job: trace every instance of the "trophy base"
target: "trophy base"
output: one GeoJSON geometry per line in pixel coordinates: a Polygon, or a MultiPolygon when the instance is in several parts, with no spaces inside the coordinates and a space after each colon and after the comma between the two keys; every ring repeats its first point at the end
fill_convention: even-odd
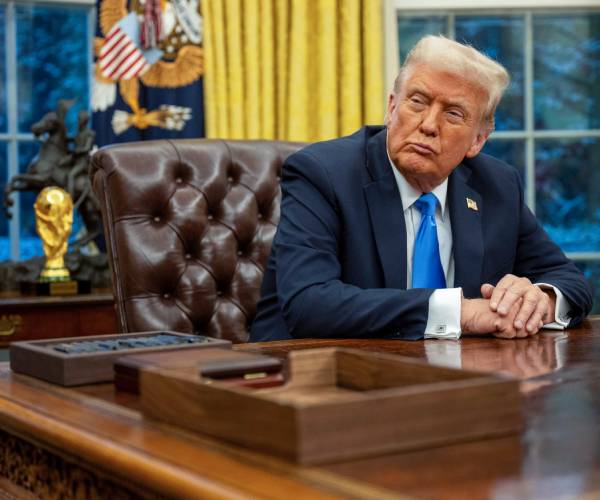
{"type": "Polygon", "coordinates": [[[87,294],[91,293],[91,280],[70,280],[68,281],[47,281],[43,282],[39,281],[23,281],[19,282],[21,294],[31,296],[63,296],[83,294],[87,294]]]}
{"type": "Polygon", "coordinates": [[[70,274],[68,268],[64,267],[56,268],[46,267],[41,271],[39,281],[42,282],[52,282],[59,281],[66,282],[70,281],[70,274]]]}

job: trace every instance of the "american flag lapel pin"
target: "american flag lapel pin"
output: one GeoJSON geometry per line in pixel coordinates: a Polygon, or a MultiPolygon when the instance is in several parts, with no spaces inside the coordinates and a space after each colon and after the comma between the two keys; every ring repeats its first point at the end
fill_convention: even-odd
{"type": "Polygon", "coordinates": [[[466,199],[467,207],[472,210],[477,211],[478,211],[477,203],[473,200],[467,197],[466,199]]]}

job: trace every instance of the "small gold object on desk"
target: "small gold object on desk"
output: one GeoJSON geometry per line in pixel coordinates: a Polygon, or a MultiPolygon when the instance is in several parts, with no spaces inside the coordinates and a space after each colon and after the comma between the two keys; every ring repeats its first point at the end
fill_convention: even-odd
{"type": "Polygon", "coordinates": [[[21,292],[28,295],[74,295],[80,293],[90,293],[91,289],[90,282],[71,280],[69,271],[65,265],[64,257],[67,252],[69,237],[71,233],[73,222],[73,202],[69,193],[61,188],[52,186],[43,189],[39,194],[35,202],[34,207],[36,218],[36,229],[42,241],[45,258],[45,263],[37,282],[21,282],[21,292]]]}

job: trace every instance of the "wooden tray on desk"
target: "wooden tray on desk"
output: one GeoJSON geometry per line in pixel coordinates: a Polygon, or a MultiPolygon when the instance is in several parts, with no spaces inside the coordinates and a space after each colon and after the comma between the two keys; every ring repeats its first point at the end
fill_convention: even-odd
{"type": "Polygon", "coordinates": [[[180,371],[188,371],[194,376],[200,373],[204,376],[219,380],[226,380],[228,384],[235,383],[239,385],[270,387],[277,385],[282,385],[283,381],[281,360],[273,357],[235,350],[210,347],[206,348],[169,351],[149,352],[142,354],[133,354],[116,359],[114,365],[114,382],[117,390],[139,394],[139,373],[141,368],[156,367],[166,369],[176,369],[180,371]]]}
{"type": "Polygon", "coordinates": [[[215,347],[231,349],[231,341],[201,336],[168,331],[145,332],[92,336],[70,337],[48,340],[43,340],[15,342],[10,345],[10,365],[12,370],[57,384],[65,386],[70,386],[113,381],[114,377],[114,364],[115,360],[128,354],[138,354],[152,352],[158,352],[215,347]],[[123,341],[156,337],[163,334],[174,337],[190,340],[190,343],[160,346],[144,347],[129,347],[93,352],[66,353],[55,350],[58,345],[104,341],[123,341]]]}
{"type": "Polygon", "coordinates": [[[184,370],[153,368],[142,368],[140,374],[141,401],[144,414],[189,429],[225,439],[231,442],[284,457],[301,463],[312,464],[408,449],[425,448],[449,443],[517,432],[522,426],[521,398],[517,380],[507,377],[434,366],[410,358],[343,348],[325,348],[290,352],[288,381],[285,386],[268,389],[250,389],[227,386],[218,382],[207,384],[199,375],[184,370]]]}

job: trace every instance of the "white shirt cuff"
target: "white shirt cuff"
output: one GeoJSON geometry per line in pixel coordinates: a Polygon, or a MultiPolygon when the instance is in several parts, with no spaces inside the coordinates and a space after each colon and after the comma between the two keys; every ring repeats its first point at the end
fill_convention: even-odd
{"type": "Polygon", "coordinates": [[[545,324],[544,323],[543,328],[558,330],[562,330],[566,328],[570,321],[569,311],[570,307],[568,302],[560,290],[552,285],[544,283],[535,283],[542,289],[552,288],[556,295],[555,312],[555,321],[551,323],[545,324]]]}
{"type": "Polygon", "coordinates": [[[459,339],[461,334],[460,323],[460,319],[462,292],[462,288],[449,288],[447,289],[438,289],[433,292],[429,299],[429,307],[427,324],[424,335],[425,339],[431,339],[435,338],[442,339],[459,339]]]}

